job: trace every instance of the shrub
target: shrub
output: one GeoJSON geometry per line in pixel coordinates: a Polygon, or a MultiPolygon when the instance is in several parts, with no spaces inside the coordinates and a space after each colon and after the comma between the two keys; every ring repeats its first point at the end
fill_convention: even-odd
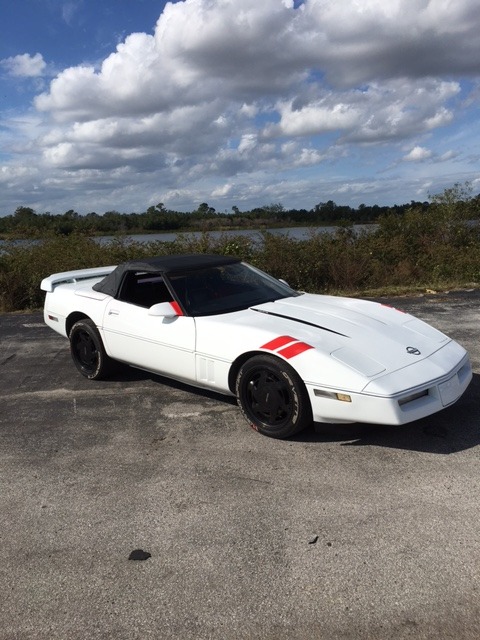
{"type": "Polygon", "coordinates": [[[77,234],[51,236],[42,240],[18,243],[4,243],[0,253],[0,311],[9,311],[33,309],[43,306],[43,292],[38,288],[42,279],[51,273],[118,263],[134,258],[179,253],[214,253],[237,256],[286,281],[294,288],[314,292],[353,294],[392,287],[404,290],[421,287],[438,288],[480,282],[480,225],[465,220],[465,207],[458,209],[451,192],[443,197],[438,197],[428,210],[414,206],[402,216],[391,214],[379,219],[378,225],[367,232],[357,233],[352,226],[314,232],[305,240],[296,241],[287,234],[259,233],[255,236],[211,233],[195,234],[181,234],[172,242],[137,242],[126,239],[115,239],[105,242],[77,234]]]}

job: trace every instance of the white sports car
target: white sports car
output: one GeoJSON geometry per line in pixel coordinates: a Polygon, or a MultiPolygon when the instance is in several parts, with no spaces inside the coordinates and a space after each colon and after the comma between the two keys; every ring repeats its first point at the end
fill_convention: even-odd
{"type": "Polygon", "coordinates": [[[106,377],[116,361],[236,397],[243,414],[254,429],[274,438],[291,437],[313,421],[336,423],[361,422],[400,425],[428,416],[456,402],[467,388],[472,376],[468,354],[460,345],[426,323],[377,302],[296,292],[284,283],[235,258],[212,255],[178,255],[132,261],[116,266],[59,273],[45,278],[40,285],[46,293],[44,316],[47,325],[70,340],[72,358],[80,373],[91,380],[106,377]]]}

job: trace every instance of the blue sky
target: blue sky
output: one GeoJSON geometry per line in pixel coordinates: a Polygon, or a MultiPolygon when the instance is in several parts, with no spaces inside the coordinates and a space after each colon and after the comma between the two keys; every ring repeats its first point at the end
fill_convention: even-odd
{"type": "Polygon", "coordinates": [[[38,212],[140,211],[160,202],[175,210],[192,210],[205,201],[219,211],[244,210],[271,203],[307,209],[330,199],[339,204],[393,204],[425,199],[457,183],[471,182],[474,194],[480,192],[480,8],[476,0],[302,0],[182,0],[167,3],[153,0],[0,0],[0,215],[12,214],[18,206],[30,206],[38,212]]]}

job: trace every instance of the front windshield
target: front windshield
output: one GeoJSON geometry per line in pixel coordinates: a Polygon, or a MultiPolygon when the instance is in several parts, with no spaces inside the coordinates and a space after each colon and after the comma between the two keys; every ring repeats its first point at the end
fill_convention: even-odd
{"type": "Polygon", "coordinates": [[[211,267],[194,271],[190,273],[169,276],[170,283],[179,300],[189,315],[198,316],[221,314],[243,309],[256,305],[288,297],[299,295],[287,285],[246,263],[236,263],[215,267],[211,267]]]}

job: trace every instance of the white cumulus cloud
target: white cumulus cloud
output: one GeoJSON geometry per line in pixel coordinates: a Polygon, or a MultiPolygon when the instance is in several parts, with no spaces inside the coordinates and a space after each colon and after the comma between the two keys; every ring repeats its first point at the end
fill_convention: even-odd
{"type": "Polygon", "coordinates": [[[1,64],[6,71],[11,75],[17,77],[37,77],[42,76],[47,66],[41,54],[37,53],[33,56],[27,53],[10,57],[2,60],[1,64]]]}
{"type": "MultiPolygon", "coordinates": [[[[36,154],[38,169],[58,195],[63,181],[69,199],[72,185],[85,184],[78,197],[92,192],[92,202],[85,207],[95,209],[99,193],[122,195],[138,206],[151,197],[168,204],[168,197],[204,199],[208,195],[255,199],[281,181],[287,194],[288,171],[324,169],[326,163],[363,153],[366,147],[391,145],[391,165],[439,158],[450,151],[451,144],[435,153],[414,143],[454,122],[459,113],[464,80],[480,76],[480,16],[474,0],[306,0],[298,6],[289,0],[182,0],[166,4],[152,33],[131,33],[97,64],[86,64],[64,68],[35,99],[35,108],[45,123],[30,141],[29,154],[36,154]],[[132,189],[125,189],[125,178],[132,178],[132,189]]],[[[39,76],[47,67],[41,55],[24,54],[1,61],[8,73],[19,76],[39,76]]],[[[305,184],[292,174],[291,181],[305,194],[305,184]]],[[[70,2],[68,16],[72,16],[78,3],[70,2]]],[[[312,195],[318,182],[312,177],[312,195]]],[[[109,208],[123,206],[112,202],[109,208]]]]}
{"type": "Polygon", "coordinates": [[[424,147],[419,146],[415,146],[408,154],[404,156],[404,160],[410,162],[421,162],[431,158],[433,153],[428,149],[424,147]]]}

